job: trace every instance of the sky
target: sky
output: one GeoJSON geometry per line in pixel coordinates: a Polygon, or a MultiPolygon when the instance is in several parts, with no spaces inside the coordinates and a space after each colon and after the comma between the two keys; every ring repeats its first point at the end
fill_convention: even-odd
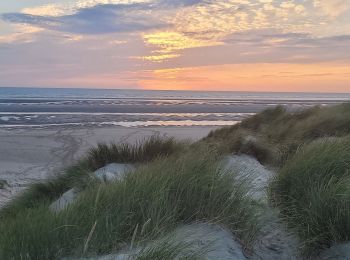
{"type": "Polygon", "coordinates": [[[350,92],[350,0],[129,0],[1,0],[0,5],[0,87],[64,87],[144,89],[261,91],[316,92],[350,92]]]}

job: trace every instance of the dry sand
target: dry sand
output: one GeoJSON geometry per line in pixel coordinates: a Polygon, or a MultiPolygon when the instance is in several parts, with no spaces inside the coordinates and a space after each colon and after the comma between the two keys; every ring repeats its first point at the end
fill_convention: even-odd
{"type": "Polygon", "coordinates": [[[87,128],[83,129],[75,128],[43,129],[14,129],[10,130],[0,129],[0,181],[4,180],[7,182],[2,189],[0,187],[0,207],[2,206],[31,183],[39,181],[59,173],[61,169],[73,163],[77,160],[90,148],[100,142],[109,142],[113,141],[119,143],[124,142],[133,143],[146,137],[157,134],[174,137],[178,139],[186,139],[197,140],[207,135],[214,127],[169,127],[137,128],[111,127],[107,128],[87,128]]]}

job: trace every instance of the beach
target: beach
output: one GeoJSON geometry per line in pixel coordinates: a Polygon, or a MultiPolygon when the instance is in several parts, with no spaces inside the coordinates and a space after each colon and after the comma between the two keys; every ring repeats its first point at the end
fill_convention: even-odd
{"type": "MultiPolygon", "coordinates": [[[[169,245],[177,245],[178,241],[188,241],[203,248],[180,248],[176,253],[180,255],[187,250],[200,253],[215,242],[215,248],[206,254],[208,259],[347,259],[350,253],[347,235],[349,208],[342,200],[336,200],[339,190],[345,190],[349,187],[347,178],[349,161],[349,103],[336,106],[315,107],[304,111],[291,112],[282,107],[268,109],[232,128],[220,129],[220,126],[180,126],[144,127],[62,126],[9,126],[0,128],[0,208],[8,204],[2,211],[3,222],[0,240],[5,249],[0,253],[21,255],[29,250],[28,255],[36,259],[44,259],[42,247],[53,252],[45,259],[57,259],[72,255],[73,250],[81,245],[80,238],[88,237],[96,229],[90,252],[79,254],[94,257],[85,259],[112,259],[126,256],[134,259],[150,248],[156,247],[169,237],[176,237],[169,245]],[[120,244],[117,249],[102,251],[92,251],[107,245],[115,246],[117,239],[128,241],[137,231],[139,222],[144,226],[150,225],[150,235],[156,227],[163,225],[168,230],[150,242],[140,243],[133,247],[126,243],[120,244]],[[322,240],[307,245],[309,252],[302,253],[301,244],[307,242],[300,234],[309,228],[330,232],[336,231],[342,238],[333,242],[331,237],[328,242],[330,249],[321,249],[322,240]],[[290,192],[298,203],[297,212],[283,212],[290,209],[285,193],[290,192]],[[168,138],[161,139],[155,138],[132,147],[117,145],[123,143],[133,144],[155,135],[168,138]],[[197,141],[209,134],[208,139],[191,146],[181,144],[178,140],[197,141]],[[101,146],[84,158],[85,154],[99,143],[112,143],[117,146],[101,146]],[[317,222],[308,215],[301,215],[306,209],[323,219],[317,222]],[[329,228],[323,224],[329,219],[337,226],[329,228]],[[320,174],[330,179],[327,183],[326,190],[320,174]],[[123,230],[127,224],[130,228],[124,239],[123,230]],[[346,177],[336,182],[330,182],[342,174],[346,177]],[[60,252],[67,247],[67,239],[72,251],[60,252]],[[287,224],[295,225],[299,232],[288,228],[287,224]],[[221,217],[221,221],[214,225],[211,220],[221,217]],[[278,198],[277,206],[269,202],[274,198],[278,198]],[[318,207],[310,208],[309,200],[318,207]],[[301,148],[294,149],[296,143],[301,148]],[[21,194],[29,186],[29,191],[21,194]],[[42,182],[42,185],[29,185],[42,182]],[[17,200],[9,202],[18,195],[17,200]],[[172,136],[176,141],[167,139],[172,136]]],[[[319,238],[312,233],[308,237],[319,238]]],[[[166,254],[168,249],[161,248],[166,254]]]]}
{"type": "Polygon", "coordinates": [[[310,93],[274,93],[252,92],[206,92],[172,91],[116,90],[88,89],[50,89],[28,88],[0,88],[0,207],[14,197],[31,183],[37,182],[60,173],[66,167],[70,166],[86,153],[90,148],[101,142],[124,142],[133,143],[155,134],[169,136],[179,139],[185,139],[198,140],[205,136],[213,129],[224,126],[235,124],[265,109],[271,108],[277,105],[284,105],[288,111],[294,111],[316,105],[325,106],[337,104],[350,100],[350,95],[338,94],[310,93]]]}
{"type": "Polygon", "coordinates": [[[251,0],[247,1],[155,0],[26,0],[28,1],[0,1],[0,260],[164,260],[193,259],[216,260],[350,260],[350,0],[251,0]]]}
{"type": "Polygon", "coordinates": [[[59,89],[19,88],[0,88],[0,128],[43,127],[47,128],[68,127],[109,127],[113,126],[134,127],[185,126],[219,126],[232,125],[266,109],[279,105],[285,106],[288,110],[293,111],[317,105],[323,106],[339,104],[350,100],[350,94],[300,93],[274,93],[252,92],[211,92],[169,91],[119,90],[87,89],[59,89]]]}
{"type": "Polygon", "coordinates": [[[147,137],[153,135],[158,135],[172,137],[179,139],[189,139],[193,141],[197,140],[207,135],[211,130],[217,128],[212,126],[170,127],[146,127],[130,128],[115,126],[117,127],[94,127],[86,128],[70,127],[42,128],[36,129],[30,128],[0,129],[0,180],[7,181],[3,189],[0,189],[0,207],[13,198],[30,184],[57,175],[66,167],[74,163],[85,154],[88,150],[99,142],[134,143],[147,137]]]}

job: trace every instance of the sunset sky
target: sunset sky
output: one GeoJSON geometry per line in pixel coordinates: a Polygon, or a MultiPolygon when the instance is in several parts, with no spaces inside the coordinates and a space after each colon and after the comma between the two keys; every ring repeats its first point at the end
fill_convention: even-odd
{"type": "Polygon", "coordinates": [[[144,0],[0,0],[0,87],[72,87],[217,90],[262,91],[345,92],[350,92],[350,0],[144,0]]]}

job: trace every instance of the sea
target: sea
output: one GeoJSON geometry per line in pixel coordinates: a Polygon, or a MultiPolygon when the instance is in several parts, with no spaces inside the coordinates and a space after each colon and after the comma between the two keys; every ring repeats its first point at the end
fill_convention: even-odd
{"type": "Polygon", "coordinates": [[[350,93],[293,93],[261,92],[183,91],[112,89],[78,89],[56,88],[0,88],[0,128],[13,128],[26,127],[30,128],[71,127],[98,127],[113,126],[134,127],[169,126],[222,126],[234,124],[265,109],[279,105],[283,105],[289,110],[293,111],[317,105],[324,106],[333,105],[350,101],[350,93]]]}

